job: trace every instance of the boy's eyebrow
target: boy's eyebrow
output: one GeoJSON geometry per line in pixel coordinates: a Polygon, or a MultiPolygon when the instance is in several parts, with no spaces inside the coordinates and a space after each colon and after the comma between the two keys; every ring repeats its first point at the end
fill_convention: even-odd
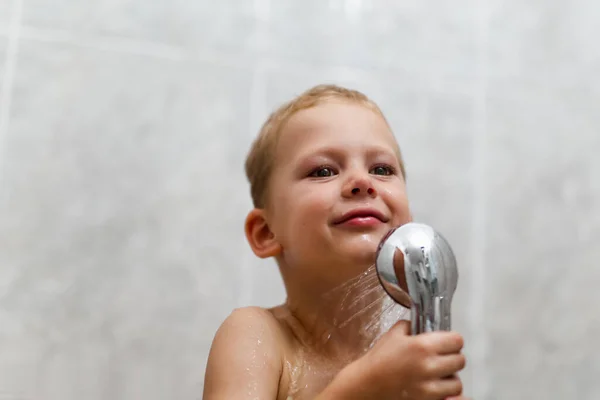
{"type": "Polygon", "coordinates": [[[388,148],[386,147],[376,146],[367,150],[368,156],[386,155],[391,157],[396,158],[396,154],[393,149],[388,148]]]}
{"type": "Polygon", "coordinates": [[[334,147],[326,146],[328,147],[322,147],[318,149],[315,151],[311,151],[310,153],[306,153],[301,156],[301,159],[306,159],[306,158],[322,156],[333,157],[338,157],[343,154],[343,151],[338,148],[334,147]]]}
{"type": "MultiPolygon", "coordinates": [[[[344,156],[345,152],[343,149],[337,147],[327,146],[311,152],[298,155],[297,160],[303,161],[309,159],[313,157],[323,157],[340,158],[344,156]]],[[[396,154],[393,150],[383,146],[374,146],[366,149],[367,157],[372,158],[382,155],[392,157],[396,160],[396,154]]]]}

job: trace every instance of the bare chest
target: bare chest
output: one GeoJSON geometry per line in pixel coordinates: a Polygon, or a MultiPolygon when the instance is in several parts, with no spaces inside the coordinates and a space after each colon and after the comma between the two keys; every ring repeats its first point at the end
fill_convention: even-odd
{"type": "Polygon", "coordinates": [[[326,387],[343,367],[341,363],[330,360],[317,356],[306,355],[304,358],[294,362],[286,362],[285,369],[288,377],[286,386],[282,392],[280,398],[287,400],[307,400],[312,399],[326,387]]]}

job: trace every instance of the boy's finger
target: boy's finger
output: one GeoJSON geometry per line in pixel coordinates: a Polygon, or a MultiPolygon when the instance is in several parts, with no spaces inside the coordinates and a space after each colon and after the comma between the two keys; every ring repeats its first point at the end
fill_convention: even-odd
{"type": "Polygon", "coordinates": [[[430,381],[425,384],[427,386],[428,392],[435,396],[438,396],[444,398],[448,398],[445,396],[461,396],[463,388],[461,380],[457,377],[450,377],[452,378],[441,379],[430,381]]]}
{"type": "Polygon", "coordinates": [[[460,352],[464,346],[464,342],[462,336],[454,332],[439,332],[421,334],[424,341],[437,353],[441,355],[454,354],[460,352]]]}
{"type": "Polygon", "coordinates": [[[452,355],[448,355],[436,358],[435,361],[435,366],[432,370],[433,376],[431,377],[441,378],[451,376],[456,376],[454,375],[465,367],[466,363],[465,357],[461,354],[454,354],[452,355]]]}

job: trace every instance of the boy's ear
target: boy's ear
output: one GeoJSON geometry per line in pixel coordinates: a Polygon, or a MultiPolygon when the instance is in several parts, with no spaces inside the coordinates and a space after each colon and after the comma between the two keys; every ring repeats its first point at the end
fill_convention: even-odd
{"type": "Polygon", "coordinates": [[[253,209],[246,218],[245,223],[245,234],[249,244],[255,255],[261,258],[266,258],[278,255],[281,251],[281,246],[276,239],[267,222],[264,210],[260,209],[253,209]]]}

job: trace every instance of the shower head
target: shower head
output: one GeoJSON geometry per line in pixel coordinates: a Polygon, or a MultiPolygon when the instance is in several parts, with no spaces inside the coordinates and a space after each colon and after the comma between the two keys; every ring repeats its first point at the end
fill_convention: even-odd
{"type": "Polygon", "coordinates": [[[417,223],[408,223],[391,230],[382,240],[377,250],[376,263],[377,274],[383,287],[393,300],[405,307],[411,309],[412,333],[416,334],[434,331],[451,329],[451,301],[457,286],[458,274],[455,256],[449,244],[444,237],[428,225],[417,223]]]}

